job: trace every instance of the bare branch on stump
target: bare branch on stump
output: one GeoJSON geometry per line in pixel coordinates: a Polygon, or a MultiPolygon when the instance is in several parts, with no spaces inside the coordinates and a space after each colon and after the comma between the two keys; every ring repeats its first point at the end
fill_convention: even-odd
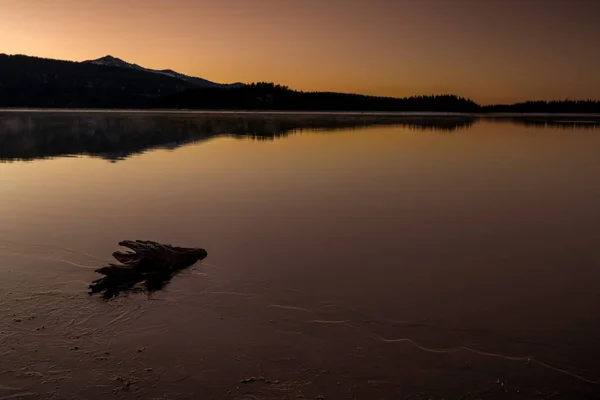
{"type": "Polygon", "coordinates": [[[119,245],[132,250],[127,252],[115,251],[112,256],[121,264],[108,263],[110,264],[95,271],[106,276],[92,282],[90,286],[90,294],[102,292],[105,298],[111,298],[124,291],[130,291],[140,289],[152,292],[161,289],[177,272],[190,266],[207,256],[207,252],[200,248],[182,248],[150,241],[127,241],[119,242],[119,245]]]}

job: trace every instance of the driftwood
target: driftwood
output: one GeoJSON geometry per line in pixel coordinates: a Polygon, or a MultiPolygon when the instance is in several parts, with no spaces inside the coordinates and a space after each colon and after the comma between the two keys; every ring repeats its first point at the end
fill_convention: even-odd
{"type": "Polygon", "coordinates": [[[112,256],[121,264],[110,263],[106,266],[95,271],[106,276],[92,282],[90,286],[90,294],[103,292],[104,298],[111,298],[124,291],[141,290],[152,292],[163,288],[177,272],[190,266],[207,256],[207,252],[200,248],[188,248],[176,247],[151,241],[127,241],[119,242],[119,245],[132,250],[127,252],[115,251],[112,256]]]}

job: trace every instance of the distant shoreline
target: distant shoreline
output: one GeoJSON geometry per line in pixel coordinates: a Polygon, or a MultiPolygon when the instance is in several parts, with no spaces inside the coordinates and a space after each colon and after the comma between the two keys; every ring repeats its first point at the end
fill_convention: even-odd
{"type": "Polygon", "coordinates": [[[175,109],[110,109],[76,108],[69,109],[57,108],[0,108],[0,113],[109,113],[132,114],[174,114],[223,115],[294,115],[317,116],[379,116],[392,117],[396,116],[401,117],[453,117],[496,118],[564,118],[574,117],[592,120],[600,119],[600,114],[584,113],[472,113],[450,112],[414,112],[366,111],[362,112],[358,111],[295,111],[263,110],[209,110],[175,109]]]}

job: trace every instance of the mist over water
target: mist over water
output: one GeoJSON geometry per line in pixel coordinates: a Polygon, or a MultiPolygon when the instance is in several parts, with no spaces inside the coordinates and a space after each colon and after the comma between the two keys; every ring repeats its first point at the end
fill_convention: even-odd
{"type": "Polygon", "coordinates": [[[600,229],[600,139],[596,122],[569,119],[516,121],[444,116],[255,116],[1,113],[0,119],[0,398],[15,395],[99,398],[111,393],[120,398],[294,398],[298,396],[336,398],[403,398],[412,393],[425,398],[495,397],[509,392],[518,399],[557,394],[567,398],[594,395],[600,376],[599,327],[600,229]],[[87,286],[123,239],[145,239],[207,249],[208,257],[151,297],[136,293],[108,302],[87,295],[87,286]],[[239,381],[254,376],[279,383],[239,381]]]}

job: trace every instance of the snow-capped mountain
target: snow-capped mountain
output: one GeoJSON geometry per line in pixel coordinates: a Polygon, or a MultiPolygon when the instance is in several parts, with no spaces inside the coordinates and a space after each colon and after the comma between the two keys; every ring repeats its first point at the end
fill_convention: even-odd
{"type": "Polygon", "coordinates": [[[99,65],[105,66],[118,67],[135,69],[142,70],[146,70],[146,69],[136,64],[129,63],[122,60],[118,58],[107,55],[107,56],[94,60],[83,61],[83,63],[99,65]]]}
{"type": "Polygon", "coordinates": [[[179,73],[170,69],[162,70],[156,70],[142,67],[136,64],[130,63],[118,58],[108,55],[107,56],[94,60],[85,61],[82,63],[91,64],[112,67],[116,67],[132,69],[164,75],[190,83],[202,87],[234,88],[235,87],[243,86],[243,83],[224,84],[216,83],[208,80],[179,73]]]}

